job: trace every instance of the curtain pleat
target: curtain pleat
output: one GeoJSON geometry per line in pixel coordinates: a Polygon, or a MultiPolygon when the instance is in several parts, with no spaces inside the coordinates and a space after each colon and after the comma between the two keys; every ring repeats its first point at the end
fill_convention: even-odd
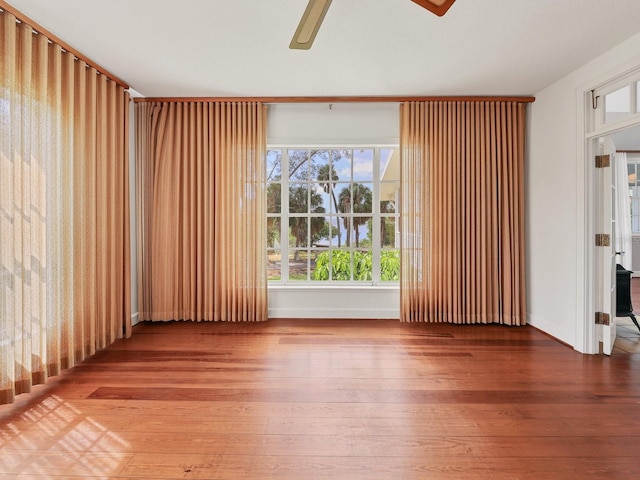
{"type": "Polygon", "coordinates": [[[524,183],[523,179],[526,105],[517,102],[463,101],[408,102],[401,105],[401,166],[402,196],[401,221],[402,241],[401,298],[401,320],[409,322],[444,322],[464,324],[489,323],[519,325],[526,324],[524,264],[524,183]]]}
{"type": "Polygon", "coordinates": [[[129,93],[45,37],[7,12],[0,12],[0,239],[0,403],[11,403],[15,397],[104,347],[130,331],[129,234],[127,161],[128,136],[127,125],[129,93]]]}
{"type": "Polygon", "coordinates": [[[160,321],[177,320],[212,321],[261,321],[267,318],[266,234],[265,193],[263,174],[266,147],[266,107],[259,103],[225,102],[144,102],[136,104],[138,217],[140,315],[142,320],[160,321]]]}

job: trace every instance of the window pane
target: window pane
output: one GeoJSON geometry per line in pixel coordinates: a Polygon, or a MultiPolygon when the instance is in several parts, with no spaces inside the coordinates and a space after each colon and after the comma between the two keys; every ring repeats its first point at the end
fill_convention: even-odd
{"type": "Polygon", "coordinates": [[[605,123],[613,122],[621,119],[625,117],[629,114],[631,109],[630,96],[630,86],[628,85],[605,96],[605,123]]]}
{"type": "Polygon", "coordinates": [[[282,173],[281,167],[282,167],[282,150],[268,150],[266,157],[266,180],[269,181],[280,180],[282,173]]]}
{"type": "Polygon", "coordinates": [[[353,222],[352,226],[353,230],[353,242],[351,246],[355,246],[357,248],[365,246],[367,247],[371,246],[371,234],[372,216],[359,216],[357,217],[353,217],[353,222]]]}
{"type": "Polygon", "coordinates": [[[391,200],[384,200],[380,201],[380,213],[396,213],[396,202],[391,200]]]}
{"type": "Polygon", "coordinates": [[[630,163],[627,165],[628,171],[628,180],[629,186],[635,186],[637,178],[637,175],[635,171],[636,167],[636,164],[630,163]]]}
{"type": "Polygon", "coordinates": [[[371,251],[354,251],[353,254],[353,276],[355,281],[372,281],[372,255],[371,251]]]}
{"type": "Polygon", "coordinates": [[[289,246],[294,247],[306,247],[308,244],[308,236],[307,219],[303,217],[289,217],[289,223],[290,231],[289,246]]]}
{"type": "Polygon", "coordinates": [[[331,267],[330,263],[331,259],[331,252],[328,250],[316,250],[315,252],[313,270],[311,277],[312,280],[325,281],[329,281],[331,273],[331,267]]]}
{"type": "Polygon", "coordinates": [[[280,248],[280,240],[281,222],[280,217],[267,217],[267,248],[280,248]]]}
{"type": "Polygon", "coordinates": [[[289,280],[300,280],[304,281],[308,280],[308,255],[306,250],[294,249],[289,253],[289,280]]]}
{"type": "Polygon", "coordinates": [[[321,241],[322,246],[338,246],[338,243],[342,241],[340,234],[343,229],[342,226],[342,222],[340,218],[335,216],[326,216],[326,237],[322,243],[321,241]]]}
{"type": "Polygon", "coordinates": [[[636,113],[640,113],[640,82],[636,82],[636,113]]]}
{"type": "Polygon", "coordinates": [[[311,246],[314,246],[320,244],[328,246],[329,226],[326,217],[322,216],[311,216],[309,220],[310,224],[311,246]]]}
{"type": "Polygon", "coordinates": [[[360,247],[369,247],[371,244],[371,232],[372,216],[346,216],[342,218],[342,223],[341,228],[343,232],[342,239],[342,246],[359,248],[360,247]]]}
{"type": "Polygon", "coordinates": [[[293,183],[289,189],[289,213],[308,213],[309,193],[309,188],[308,184],[293,183]]]}
{"type": "Polygon", "coordinates": [[[373,150],[355,150],[353,153],[353,159],[352,163],[353,167],[353,181],[373,181],[373,150]]]}
{"type": "Polygon", "coordinates": [[[269,183],[267,187],[267,213],[281,213],[281,183],[269,183]]]}
{"type": "Polygon", "coordinates": [[[372,213],[372,197],[373,185],[370,183],[354,183],[352,186],[352,191],[353,213],[372,213]]]}
{"type": "Polygon", "coordinates": [[[281,254],[279,250],[269,249],[267,252],[267,258],[268,264],[267,266],[268,280],[281,280],[281,254]]]}
{"type": "Polygon", "coordinates": [[[310,280],[329,280],[328,276],[324,275],[321,267],[319,271],[317,266],[318,262],[322,263],[324,256],[328,255],[328,249],[310,249],[309,264],[309,270],[310,280]]]}
{"type": "MultiPolygon", "coordinates": [[[[382,149],[380,153],[380,175],[379,196],[380,200],[379,207],[379,211],[381,215],[380,221],[379,244],[381,248],[395,248],[400,243],[396,241],[396,221],[395,217],[383,215],[397,213],[397,205],[399,200],[400,184],[399,180],[400,172],[399,151],[396,149],[382,149]]],[[[387,281],[395,281],[393,280],[384,280],[387,281]]]]}
{"type": "Polygon", "coordinates": [[[384,216],[380,218],[380,248],[397,248],[399,243],[396,239],[397,232],[396,231],[396,217],[384,217],[384,216]]]}
{"type": "Polygon", "coordinates": [[[352,213],[352,208],[351,191],[350,184],[340,182],[335,185],[334,192],[336,196],[338,203],[338,209],[340,213],[352,213]]]}
{"type": "Polygon", "coordinates": [[[633,187],[633,196],[631,199],[632,224],[632,232],[640,232],[640,215],[637,213],[640,212],[640,197],[638,197],[638,187],[633,187]]]}
{"type": "Polygon", "coordinates": [[[397,149],[381,149],[380,156],[380,177],[381,181],[399,181],[400,177],[400,170],[399,153],[397,149]]]}
{"type": "Polygon", "coordinates": [[[330,181],[331,169],[329,161],[330,152],[327,150],[313,150],[311,157],[311,179],[314,181],[330,181]]]}
{"type": "Polygon", "coordinates": [[[289,178],[292,180],[309,180],[309,151],[305,150],[288,150],[289,160],[289,178]]]}
{"type": "Polygon", "coordinates": [[[333,246],[342,247],[347,244],[347,232],[348,234],[347,225],[347,218],[343,217],[331,217],[331,223],[332,231],[335,235],[331,238],[331,243],[333,246]]]}
{"type": "Polygon", "coordinates": [[[336,196],[334,192],[335,184],[333,183],[326,182],[322,182],[317,184],[316,192],[322,196],[322,206],[327,213],[336,213],[336,208],[335,203],[332,199],[336,196]]]}
{"type": "Polygon", "coordinates": [[[335,281],[348,281],[352,280],[351,274],[352,268],[352,255],[350,251],[342,250],[335,250],[330,254],[331,268],[331,279],[335,281]]]}
{"type": "Polygon", "coordinates": [[[338,177],[336,181],[350,181],[352,177],[351,174],[351,166],[352,150],[333,150],[332,153],[332,161],[333,175],[338,177]]]}
{"type": "Polygon", "coordinates": [[[400,259],[399,250],[385,250],[381,251],[380,267],[381,273],[381,281],[386,282],[398,282],[400,274],[400,259]]]}
{"type": "Polygon", "coordinates": [[[329,194],[324,191],[324,186],[318,185],[311,185],[311,206],[310,213],[328,213],[330,209],[331,205],[330,198],[329,194]]]}

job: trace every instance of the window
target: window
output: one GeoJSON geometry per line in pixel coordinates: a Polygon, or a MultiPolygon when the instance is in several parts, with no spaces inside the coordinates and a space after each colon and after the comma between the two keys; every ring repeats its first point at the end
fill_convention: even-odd
{"type": "Polygon", "coordinates": [[[633,233],[640,233],[640,158],[635,159],[628,156],[627,166],[628,170],[629,193],[631,202],[631,228],[633,233]]]}
{"type": "Polygon", "coordinates": [[[605,96],[605,123],[611,123],[627,117],[631,112],[631,100],[630,96],[631,90],[629,84],[605,96]]]}
{"type": "Polygon", "coordinates": [[[399,244],[398,221],[399,177],[399,154],[397,148],[364,148],[270,148],[266,156],[267,194],[267,249],[269,280],[274,283],[286,284],[299,282],[377,284],[399,281],[399,244]]]}
{"type": "Polygon", "coordinates": [[[629,122],[640,116],[640,81],[638,78],[639,73],[634,74],[622,79],[614,84],[597,90],[592,90],[592,97],[590,100],[597,111],[593,118],[593,123],[590,127],[592,131],[607,126],[623,122],[629,122]]]}

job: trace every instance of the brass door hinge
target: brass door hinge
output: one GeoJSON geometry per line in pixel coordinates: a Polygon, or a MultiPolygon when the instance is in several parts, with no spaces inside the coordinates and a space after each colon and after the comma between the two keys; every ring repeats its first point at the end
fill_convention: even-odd
{"type": "Polygon", "coordinates": [[[610,245],[610,235],[608,234],[596,234],[595,239],[595,246],[605,247],[609,247],[610,245]]]}
{"type": "Polygon", "coordinates": [[[609,325],[610,323],[610,316],[608,313],[600,312],[596,312],[595,315],[595,323],[598,325],[609,325]]]}
{"type": "Polygon", "coordinates": [[[595,157],[595,164],[596,168],[606,168],[610,166],[610,155],[599,155],[595,157]]]}

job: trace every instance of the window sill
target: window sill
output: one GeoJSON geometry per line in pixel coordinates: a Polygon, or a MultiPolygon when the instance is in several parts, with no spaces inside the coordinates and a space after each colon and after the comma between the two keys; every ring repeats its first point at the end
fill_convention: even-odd
{"type": "Polygon", "coordinates": [[[268,283],[268,290],[292,290],[309,291],[314,290],[318,291],[333,290],[338,290],[342,291],[346,290],[359,291],[369,291],[373,290],[380,291],[399,291],[401,286],[397,283],[386,285],[375,285],[364,283],[354,284],[356,283],[346,283],[340,284],[335,283],[329,284],[314,283],[312,284],[295,284],[291,283],[287,284],[275,283],[268,283]]]}

